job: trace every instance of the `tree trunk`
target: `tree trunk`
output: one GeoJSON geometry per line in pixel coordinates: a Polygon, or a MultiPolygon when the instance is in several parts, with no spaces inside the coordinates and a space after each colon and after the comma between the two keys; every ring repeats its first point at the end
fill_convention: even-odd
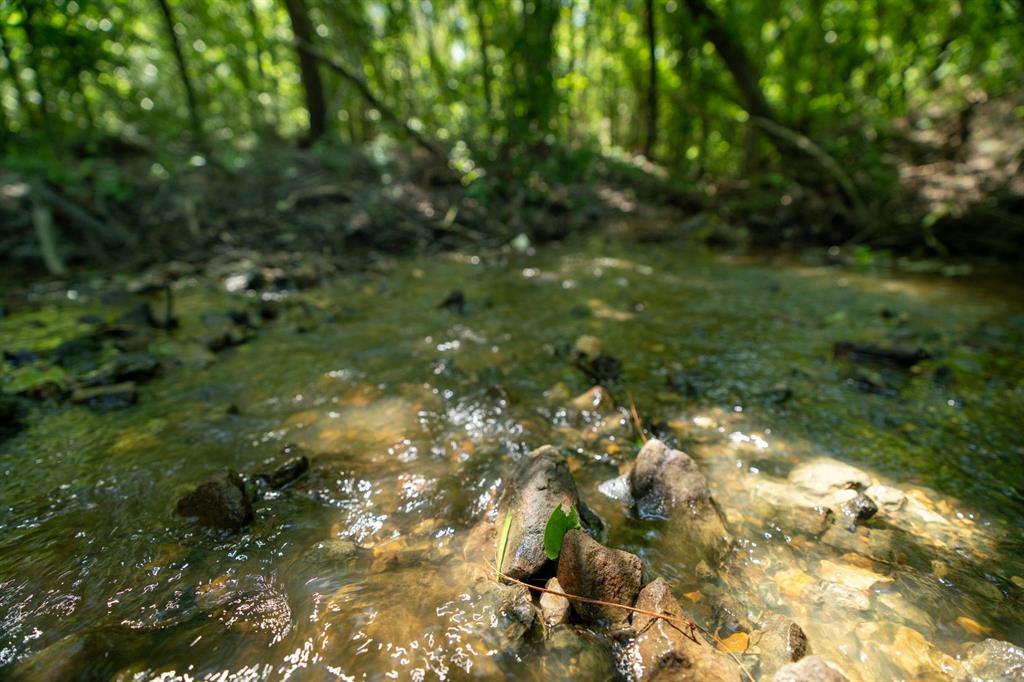
{"type": "Polygon", "coordinates": [[[40,99],[38,109],[43,129],[48,139],[53,140],[54,134],[49,108],[49,97],[47,91],[47,85],[43,77],[38,52],[40,48],[36,40],[35,28],[32,22],[33,16],[33,4],[23,2],[24,15],[21,26],[25,35],[27,46],[28,64],[33,72],[35,87],[40,99]]]}
{"type": "MultiPolygon", "coordinates": [[[[305,93],[306,106],[309,118],[308,142],[312,142],[321,137],[326,131],[326,100],[317,58],[308,51],[300,48],[297,50],[301,80],[305,93]]],[[[315,33],[304,0],[283,0],[291,22],[293,33],[299,46],[304,45],[312,47],[314,45],[315,33]]]]}
{"type": "Polygon", "coordinates": [[[744,107],[750,115],[778,123],[778,118],[764,96],[760,88],[758,71],[741,44],[734,39],[725,24],[703,0],[685,0],[691,16],[701,24],[701,29],[706,39],[712,43],[733,77],[742,99],[744,107]]]}
{"type": "Polygon", "coordinates": [[[491,68],[488,53],[489,43],[488,39],[487,26],[480,0],[472,0],[472,9],[476,19],[480,43],[481,67],[482,82],[486,116],[489,122],[493,112],[493,100],[491,68]]]}
{"type": "Polygon", "coordinates": [[[205,140],[196,95],[187,66],[186,60],[178,37],[175,28],[175,23],[172,11],[167,0],[156,0],[161,13],[179,72],[183,88],[185,92],[191,131],[194,143],[201,148],[205,148],[205,140]]]}
{"type": "Polygon", "coordinates": [[[807,136],[786,126],[780,119],[768,102],[759,86],[759,74],[743,47],[729,32],[725,24],[703,0],[685,0],[691,16],[700,23],[704,38],[711,42],[733,77],[740,94],[744,107],[751,118],[751,122],[766,133],[770,141],[781,156],[786,160],[792,160],[802,156],[813,161],[833,179],[846,196],[860,221],[865,225],[873,222],[853,180],[832,157],[807,136]]]}
{"type": "Polygon", "coordinates": [[[645,18],[648,47],[648,62],[647,119],[646,136],[643,148],[643,153],[646,158],[653,159],[653,151],[657,140],[658,124],[657,72],[656,51],[656,30],[654,0],[645,0],[645,18]]]}

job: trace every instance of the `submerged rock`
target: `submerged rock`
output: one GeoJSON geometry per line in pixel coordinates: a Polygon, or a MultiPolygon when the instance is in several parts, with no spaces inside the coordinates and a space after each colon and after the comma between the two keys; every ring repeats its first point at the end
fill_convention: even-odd
{"type": "MultiPolygon", "coordinates": [[[[738,682],[741,678],[738,666],[728,657],[700,638],[699,632],[693,631],[693,639],[686,627],[635,612],[632,617],[632,626],[637,635],[635,644],[639,659],[638,676],[640,680],[680,680],[686,682],[738,682]]],[[[638,609],[685,619],[682,609],[672,594],[668,583],[661,577],[646,585],[640,593],[635,605],[638,609]]]]}
{"type": "MultiPolygon", "coordinates": [[[[277,467],[269,473],[258,475],[271,489],[276,490],[284,487],[293,482],[307,472],[310,466],[308,457],[304,455],[300,455],[289,459],[277,467]]],[[[285,453],[291,452],[290,448],[286,448],[285,453]]]]}
{"type": "Polygon", "coordinates": [[[818,656],[808,656],[795,663],[791,663],[778,670],[772,680],[774,682],[848,682],[846,676],[835,667],[818,656]]]}
{"type": "Polygon", "coordinates": [[[88,629],[68,635],[4,670],[4,679],[20,682],[64,682],[68,680],[96,681],[113,679],[126,658],[137,655],[145,637],[129,629],[111,626],[104,626],[88,629]]]}
{"type": "Polygon", "coordinates": [[[818,458],[799,465],[790,472],[788,479],[790,483],[805,492],[817,496],[825,496],[845,488],[864,489],[871,485],[871,479],[866,473],[852,466],[830,458],[818,458]]]}
{"type": "Polygon", "coordinates": [[[235,531],[240,529],[252,520],[253,512],[251,500],[247,493],[243,479],[236,471],[229,470],[211,477],[179,500],[176,507],[178,513],[183,516],[194,518],[202,525],[235,531]]]}
{"type": "Polygon", "coordinates": [[[785,665],[800,660],[810,652],[810,645],[802,628],[795,622],[779,614],[774,614],[760,623],[758,629],[752,636],[753,652],[759,654],[760,671],[763,676],[771,675],[785,665]]]}
{"type": "MultiPolygon", "coordinates": [[[[642,563],[638,557],[625,551],[605,547],[579,529],[572,529],[565,534],[558,562],[557,573],[558,582],[568,594],[629,606],[633,605],[642,583],[642,563]]],[[[585,622],[607,620],[617,624],[628,620],[629,612],[615,607],[572,601],[572,610],[585,622]]]]}
{"type": "Polygon", "coordinates": [[[1024,649],[1007,642],[994,639],[987,639],[973,645],[968,650],[966,659],[963,664],[964,674],[957,679],[965,681],[977,680],[1024,681],[1024,649]]]}
{"type": "MultiPolygon", "coordinates": [[[[544,531],[553,510],[561,504],[580,507],[577,490],[564,455],[554,446],[543,446],[528,454],[521,463],[502,501],[499,520],[509,513],[512,517],[504,559],[501,571],[512,578],[523,579],[531,577],[538,573],[548,561],[544,548],[544,531]]],[[[586,523],[587,519],[581,508],[581,520],[586,523]]]]}
{"type": "Polygon", "coordinates": [[[462,289],[454,289],[446,297],[438,306],[439,309],[443,309],[453,313],[462,315],[466,313],[466,299],[462,289]]]}

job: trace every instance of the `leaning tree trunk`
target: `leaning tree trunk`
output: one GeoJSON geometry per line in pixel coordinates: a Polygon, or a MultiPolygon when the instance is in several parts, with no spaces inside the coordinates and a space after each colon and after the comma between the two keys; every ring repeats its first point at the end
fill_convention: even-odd
{"type": "Polygon", "coordinates": [[[812,160],[834,180],[850,202],[858,220],[865,225],[871,225],[873,221],[852,179],[830,155],[807,136],[786,126],[768,102],[759,85],[760,78],[757,69],[740,43],[736,41],[721,18],[702,0],[684,0],[692,17],[699,22],[705,39],[712,43],[733,78],[741,97],[742,103],[751,119],[751,123],[764,131],[775,148],[784,159],[791,160],[801,157],[812,160]]]}
{"type": "Polygon", "coordinates": [[[654,0],[645,0],[645,19],[648,48],[648,62],[647,117],[646,136],[643,148],[644,156],[649,159],[653,159],[653,150],[656,144],[658,128],[657,67],[656,56],[656,32],[654,0]]]}
{"type": "MultiPolygon", "coordinates": [[[[301,80],[305,93],[305,98],[309,119],[308,142],[312,142],[321,137],[326,131],[326,100],[317,58],[308,51],[298,47],[297,51],[301,80]]],[[[304,0],[283,0],[289,16],[297,45],[312,47],[315,43],[315,33],[304,0]]]]}
{"type": "Polygon", "coordinates": [[[175,29],[175,22],[171,8],[167,0],[156,0],[162,16],[178,69],[183,88],[185,92],[191,131],[194,143],[201,148],[205,146],[205,139],[196,95],[181,45],[175,29]]]}

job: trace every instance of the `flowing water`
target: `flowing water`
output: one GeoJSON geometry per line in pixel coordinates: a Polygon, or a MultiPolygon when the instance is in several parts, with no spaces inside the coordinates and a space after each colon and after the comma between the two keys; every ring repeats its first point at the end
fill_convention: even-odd
{"type": "MultiPolygon", "coordinates": [[[[989,637],[1024,645],[1024,467],[1024,300],[1011,284],[817,265],[747,261],[672,248],[595,240],[523,254],[465,255],[394,261],[301,293],[303,324],[286,317],[262,326],[250,342],[212,356],[187,340],[198,333],[201,313],[244,306],[254,294],[231,294],[206,278],[184,278],[175,285],[180,330],[156,335],[149,349],[164,358],[162,375],[141,386],[138,405],[114,413],[55,403],[33,407],[24,430],[0,443],[0,678],[103,679],[419,679],[481,677],[606,679],[623,673],[602,631],[582,631],[558,644],[522,634],[489,595],[486,569],[465,559],[464,547],[475,525],[495,519],[497,501],[518,458],[545,442],[565,448],[582,496],[609,526],[606,543],[639,554],[652,574],[667,577],[690,616],[725,639],[771,611],[801,623],[814,651],[836,662],[853,680],[946,679],[971,643],[989,637]],[[702,565],[666,521],[640,521],[597,487],[623,472],[639,447],[628,409],[631,399],[640,415],[697,459],[737,541],[719,566],[702,565]],[[796,465],[820,457],[839,459],[903,493],[902,504],[851,531],[840,524],[819,538],[766,501],[796,465]],[[219,535],[174,516],[176,498],[225,466],[251,473],[277,460],[288,442],[313,452],[309,475],[257,502],[254,523],[237,535],[219,535]],[[569,402],[590,385],[561,352],[586,333],[623,362],[622,378],[608,389],[617,406],[577,410],[569,402]],[[833,343],[842,339],[928,349],[935,357],[907,372],[833,360],[833,343]],[[466,293],[465,315],[437,307],[454,287],[466,293]]],[[[44,350],[89,328],[84,313],[112,319],[125,310],[87,287],[36,292],[33,304],[0,320],[0,348],[44,350]]],[[[757,657],[740,655],[756,671],[757,657]]]]}

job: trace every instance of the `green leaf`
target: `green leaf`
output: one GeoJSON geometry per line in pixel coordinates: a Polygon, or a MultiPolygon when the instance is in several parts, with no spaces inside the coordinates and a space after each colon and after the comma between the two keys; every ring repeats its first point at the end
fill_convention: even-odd
{"type": "Polygon", "coordinates": [[[497,546],[496,567],[499,572],[502,570],[504,560],[512,521],[512,513],[507,513],[504,519],[497,546]]]}
{"type": "Polygon", "coordinates": [[[554,509],[545,529],[544,538],[545,553],[550,560],[558,559],[564,536],[568,530],[581,528],[578,514],[575,507],[570,506],[567,514],[561,504],[554,509]]]}

